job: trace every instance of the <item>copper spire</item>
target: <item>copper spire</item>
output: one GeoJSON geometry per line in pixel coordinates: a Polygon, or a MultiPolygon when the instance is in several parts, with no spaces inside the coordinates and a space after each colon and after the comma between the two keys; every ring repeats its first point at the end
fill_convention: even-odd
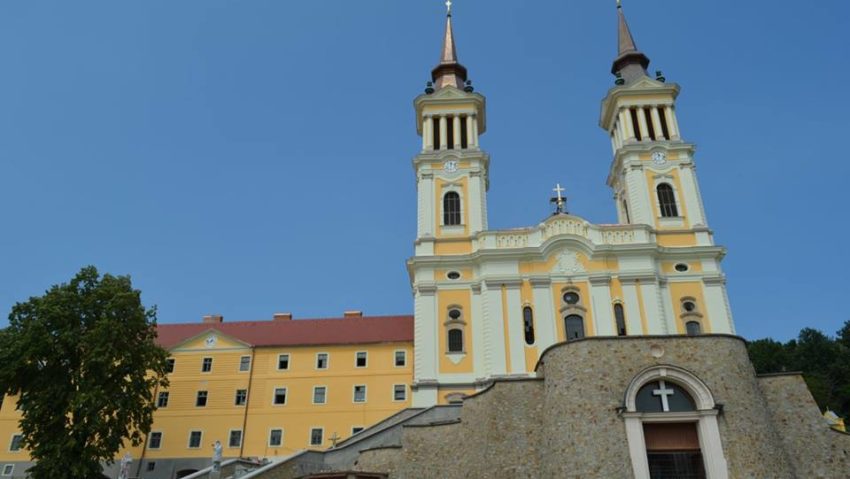
{"type": "Polygon", "coordinates": [[[644,54],[638,50],[625,17],[620,0],[617,1],[618,23],[618,57],[613,61],[612,72],[615,76],[618,72],[621,74],[626,83],[647,75],[646,69],[650,62],[649,58],[644,54]]]}
{"type": "Polygon", "coordinates": [[[467,78],[467,69],[458,62],[457,57],[456,47],[453,34],[451,8],[451,2],[447,2],[448,11],[447,13],[446,28],[440,63],[432,71],[432,79],[434,83],[434,87],[438,89],[449,86],[462,89],[467,78]]]}

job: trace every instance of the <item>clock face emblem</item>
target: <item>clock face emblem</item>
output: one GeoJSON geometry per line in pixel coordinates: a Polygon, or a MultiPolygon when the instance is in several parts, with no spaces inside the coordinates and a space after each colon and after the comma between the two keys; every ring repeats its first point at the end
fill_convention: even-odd
{"type": "Polygon", "coordinates": [[[458,162],[455,160],[447,160],[446,162],[445,160],[443,167],[445,172],[452,173],[458,170],[458,162]]]}
{"type": "Polygon", "coordinates": [[[664,152],[659,151],[652,153],[652,160],[655,165],[663,165],[667,162],[666,155],[664,152]]]}
{"type": "Polygon", "coordinates": [[[206,347],[210,348],[214,347],[217,341],[217,337],[215,335],[211,335],[206,338],[205,343],[206,347]]]}

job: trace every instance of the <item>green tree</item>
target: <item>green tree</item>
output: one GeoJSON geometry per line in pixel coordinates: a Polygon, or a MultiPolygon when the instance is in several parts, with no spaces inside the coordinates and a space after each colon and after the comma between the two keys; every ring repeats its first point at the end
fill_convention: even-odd
{"type": "Polygon", "coordinates": [[[43,295],[15,305],[9,317],[10,326],[0,332],[0,394],[18,395],[17,405],[22,414],[21,427],[23,443],[36,463],[28,472],[33,479],[88,479],[101,476],[101,462],[110,463],[125,442],[138,446],[150,428],[155,407],[153,400],[154,388],[167,386],[166,371],[167,352],[156,344],[156,308],[145,309],[141,302],[140,291],[133,289],[130,278],[125,276],[100,275],[95,267],[85,267],[69,283],[53,286],[43,295]]]}

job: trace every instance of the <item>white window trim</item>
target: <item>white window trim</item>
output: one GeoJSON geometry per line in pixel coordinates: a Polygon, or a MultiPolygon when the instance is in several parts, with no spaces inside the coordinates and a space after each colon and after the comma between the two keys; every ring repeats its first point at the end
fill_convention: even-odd
{"type": "Polygon", "coordinates": [[[368,402],[368,389],[366,384],[355,384],[352,388],[352,404],[364,404],[368,402]],[[363,401],[356,401],[356,388],[362,386],[364,391],[363,401]]]}
{"type": "Polygon", "coordinates": [[[279,353],[278,356],[276,365],[276,369],[279,371],[286,371],[290,370],[291,366],[292,357],[290,353],[279,353]],[[282,356],[286,356],[287,358],[287,367],[285,368],[280,368],[280,360],[282,356]]]}
{"type": "Polygon", "coordinates": [[[204,408],[208,406],[210,397],[209,390],[196,390],[196,395],[195,408],[204,408]],[[206,395],[204,405],[198,405],[198,401],[200,392],[206,392],[206,395]]]}
{"type": "Polygon", "coordinates": [[[395,368],[402,368],[407,367],[407,350],[395,350],[393,354],[393,363],[395,368]],[[403,353],[404,357],[404,364],[400,366],[396,365],[396,357],[397,353],[403,353]]]}
{"type": "Polygon", "coordinates": [[[355,358],[354,365],[355,369],[364,369],[368,367],[368,351],[356,351],[355,354],[355,358]],[[365,365],[363,366],[358,366],[357,362],[358,356],[358,354],[362,354],[361,353],[365,355],[365,365]]]}
{"type": "Polygon", "coordinates": [[[392,391],[392,402],[399,403],[406,402],[408,398],[408,389],[406,384],[393,384],[392,391]],[[395,398],[395,388],[400,386],[404,388],[404,399],[399,400],[395,398]]]}
{"type": "Polygon", "coordinates": [[[288,402],[288,398],[289,396],[288,391],[288,387],[284,386],[274,386],[273,390],[271,403],[273,407],[277,407],[286,406],[288,402]],[[284,389],[284,403],[276,403],[277,390],[284,389]]]}
{"type": "Polygon", "coordinates": [[[232,449],[241,448],[244,440],[244,434],[241,429],[231,429],[228,431],[227,442],[227,448],[232,449]],[[236,431],[240,431],[240,441],[238,445],[237,446],[233,446],[230,444],[231,434],[236,431]]]}
{"type": "Polygon", "coordinates": [[[267,441],[268,447],[283,447],[285,439],[285,433],[283,427],[269,427],[269,432],[267,437],[267,441]],[[271,440],[272,432],[280,430],[280,444],[272,444],[271,440]]]}
{"type": "Polygon", "coordinates": [[[15,466],[14,464],[5,464],[3,467],[2,471],[0,471],[0,475],[4,477],[9,477],[13,476],[14,472],[15,466]]]}
{"type": "Polygon", "coordinates": [[[204,436],[203,430],[190,430],[189,433],[187,440],[187,449],[199,449],[202,447],[203,443],[203,434],[204,436]],[[200,432],[200,435],[199,444],[196,448],[191,446],[192,433],[194,432],[200,432]]]}
{"type": "Polygon", "coordinates": [[[691,422],[696,423],[707,479],[728,479],[728,467],[723,451],[717,420],[718,410],[708,387],[700,380],[686,370],[674,366],[663,365],[651,367],[638,374],[632,381],[627,389],[624,403],[626,411],[622,415],[625,422],[628,445],[635,479],[650,479],[649,468],[643,428],[644,422],[673,422],[680,423],[691,422]],[[680,413],[642,413],[636,411],[636,399],[638,391],[647,383],[660,380],[669,380],[686,390],[695,400],[696,411],[680,413]]]}
{"type": "Polygon", "coordinates": [[[244,355],[240,356],[240,361],[238,369],[239,374],[240,373],[250,373],[252,366],[253,361],[250,355],[244,355]],[[244,370],[240,368],[243,366],[242,365],[242,361],[244,358],[248,358],[248,368],[244,370]]]}
{"type": "Polygon", "coordinates": [[[465,202],[464,193],[462,185],[459,181],[458,183],[444,183],[442,186],[442,190],[439,196],[439,224],[443,233],[453,233],[462,234],[466,228],[466,220],[464,208],[465,202]],[[457,193],[460,201],[460,224],[456,225],[445,225],[445,213],[444,209],[445,205],[445,195],[450,192],[457,193]]]}
{"type": "Polygon", "coordinates": [[[324,371],[329,369],[330,357],[330,353],[326,352],[317,352],[315,358],[314,365],[314,369],[318,371],[324,371]],[[320,355],[322,354],[326,355],[326,363],[324,368],[320,368],[318,367],[319,355],[320,355]]]}
{"type": "Polygon", "coordinates": [[[682,196],[676,184],[676,178],[671,174],[660,174],[653,176],[653,187],[651,194],[654,200],[655,210],[655,214],[658,220],[659,226],[666,227],[684,227],[684,221],[682,196]],[[658,191],[658,187],[662,184],[666,184],[670,186],[673,192],[678,216],[672,217],[663,217],[658,191]]]}
{"type": "Polygon", "coordinates": [[[151,431],[149,435],[148,434],[147,448],[151,450],[158,450],[162,449],[162,446],[164,437],[164,433],[161,431],[151,431]],[[156,433],[158,433],[160,438],[159,446],[157,447],[152,447],[151,444],[152,435],[156,433]]]}
{"type": "Polygon", "coordinates": [[[324,427],[315,426],[311,426],[309,430],[309,434],[308,441],[309,446],[316,446],[320,447],[324,444],[325,438],[324,427]],[[321,438],[322,440],[320,444],[314,444],[312,440],[313,436],[313,431],[316,430],[321,430],[321,438]]]}
{"type": "Polygon", "coordinates": [[[202,358],[202,361],[201,374],[211,374],[213,370],[214,360],[213,362],[213,357],[212,357],[207,356],[202,358]],[[210,361],[210,370],[208,371],[204,371],[204,364],[207,359],[211,360],[210,361]]]}
{"type": "Polygon", "coordinates": [[[234,397],[234,407],[247,407],[249,395],[248,389],[246,388],[238,388],[235,390],[234,397]],[[238,394],[240,390],[244,390],[245,392],[245,399],[244,403],[238,405],[236,399],[237,401],[238,394]]]}
{"type": "Polygon", "coordinates": [[[329,390],[327,385],[315,385],[313,388],[313,392],[312,396],[311,401],[313,405],[326,405],[328,402],[328,392],[329,390]],[[316,389],[318,388],[324,388],[325,392],[324,402],[319,403],[315,401],[316,397],[316,389]]]}

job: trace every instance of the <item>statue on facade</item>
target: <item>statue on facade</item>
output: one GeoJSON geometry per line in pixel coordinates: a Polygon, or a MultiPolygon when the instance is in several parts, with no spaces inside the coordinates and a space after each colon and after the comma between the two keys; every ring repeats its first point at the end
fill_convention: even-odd
{"type": "Polygon", "coordinates": [[[222,454],[223,449],[220,441],[216,440],[213,446],[212,469],[213,472],[218,472],[221,470],[222,454]]]}
{"type": "Polygon", "coordinates": [[[119,472],[118,479],[130,479],[130,467],[133,460],[131,454],[127,451],[120,461],[120,468],[119,472]]]}

